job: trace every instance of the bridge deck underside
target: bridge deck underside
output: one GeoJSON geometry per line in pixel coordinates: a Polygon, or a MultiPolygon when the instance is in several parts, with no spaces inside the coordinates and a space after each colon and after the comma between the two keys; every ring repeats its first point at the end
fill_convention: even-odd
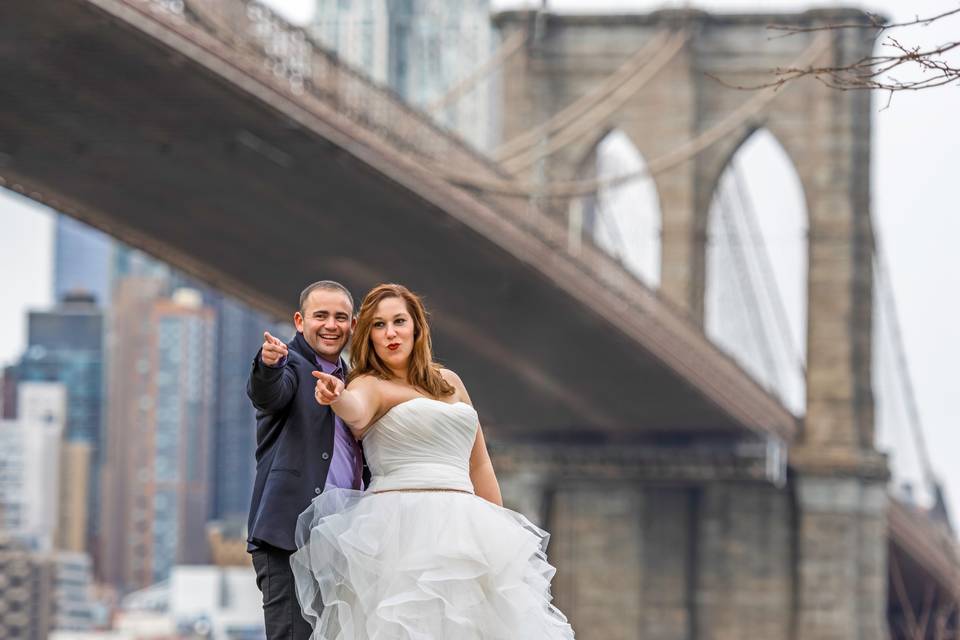
{"type": "Polygon", "coordinates": [[[941,526],[932,522],[927,514],[892,498],[888,511],[889,531],[889,544],[888,559],[890,578],[888,590],[892,638],[928,638],[955,637],[960,617],[957,607],[960,600],[960,554],[955,538],[941,526]]]}
{"type": "Polygon", "coordinates": [[[316,278],[339,278],[359,293],[380,281],[399,281],[424,294],[434,315],[435,349],[441,359],[462,374],[486,423],[502,436],[520,437],[555,433],[567,439],[602,433],[604,439],[638,439],[669,433],[678,438],[750,432],[619,329],[602,308],[592,308],[559,288],[531,258],[525,261],[339,147],[169,49],[85,3],[43,0],[20,6],[15,17],[0,24],[0,169],[8,187],[18,182],[29,195],[96,226],[260,307],[289,318],[301,286],[316,278]]]}

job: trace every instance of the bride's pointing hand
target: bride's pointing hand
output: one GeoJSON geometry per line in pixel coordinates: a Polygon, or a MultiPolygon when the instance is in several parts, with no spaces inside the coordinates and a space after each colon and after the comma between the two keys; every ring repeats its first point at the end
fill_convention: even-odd
{"type": "Polygon", "coordinates": [[[337,400],[344,388],[344,382],[337,377],[318,371],[313,371],[312,375],[317,379],[315,391],[315,397],[318,403],[322,405],[328,405],[337,400]]]}

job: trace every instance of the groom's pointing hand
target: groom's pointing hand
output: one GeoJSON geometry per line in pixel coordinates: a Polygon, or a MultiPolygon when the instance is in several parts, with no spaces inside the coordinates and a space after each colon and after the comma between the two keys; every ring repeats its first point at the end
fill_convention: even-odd
{"type": "Polygon", "coordinates": [[[261,360],[265,365],[273,367],[277,365],[282,359],[288,355],[288,350],[287,345],[277,338],[273,336],[266,330],[264,333],[264,341],[261,352],[261,360]]]}

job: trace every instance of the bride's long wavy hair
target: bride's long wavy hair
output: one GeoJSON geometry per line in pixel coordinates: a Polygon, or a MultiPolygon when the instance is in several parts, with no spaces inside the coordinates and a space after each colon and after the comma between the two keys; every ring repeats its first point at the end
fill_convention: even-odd
{"type": "Polygon", "coordinates": [[[353,332],[351,348],[351,368],[347,382],[363,375],[372,375],[387,381],[394,377],[389,369],[376,353],[370,338],[374,316],[379,303],[384,299],[395,297],[403,300],[414,324],[414,343],[407,370],[407,383],[422,390],[432,397],[437,398],[453,394],[455,390],[442,376],[440,364],[433,361],[432,344],[427,313],[420,298],[401,284],[379,284],[366,295],[360,307],[356,326],[353,332]]]}

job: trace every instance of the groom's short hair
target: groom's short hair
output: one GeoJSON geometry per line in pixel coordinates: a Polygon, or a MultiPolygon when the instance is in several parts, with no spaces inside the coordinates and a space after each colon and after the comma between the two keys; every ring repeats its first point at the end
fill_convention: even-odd
{"type": "Polygon", "coordinates": [[[330,280],[321,280],[311,284],[302,290],[299,300],[299,310],[303,314],[305,301],[313,291],[320,289],[340,292],[344,294],[350,304],[351,310],[355,309],[353,297],[349,290],[345,286],[338,282],[330,280]]]}

